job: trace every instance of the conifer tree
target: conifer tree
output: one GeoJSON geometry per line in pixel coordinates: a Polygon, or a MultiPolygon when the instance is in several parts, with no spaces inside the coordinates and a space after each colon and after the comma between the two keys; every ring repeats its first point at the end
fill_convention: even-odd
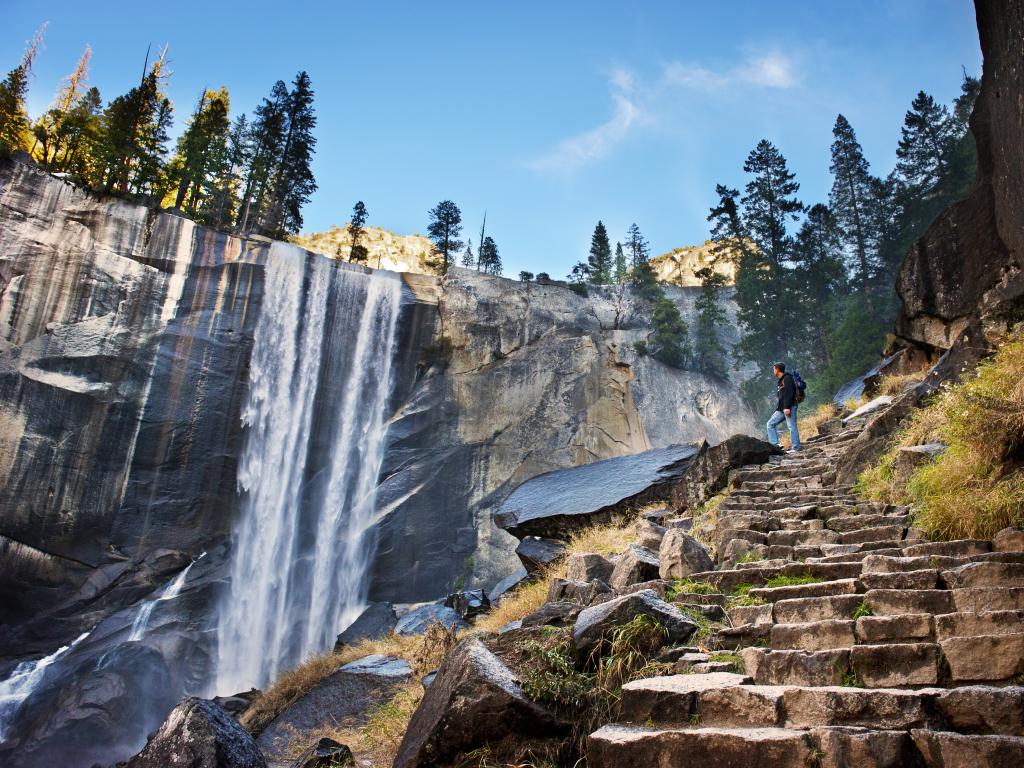
{"type": "Polygon", "coordinates": [[[614,274],[613,279],[616,284],[620,284],[624,283],[628,270],[626,259],[621,242],[617,242],[616,247],[614,261],[614,274]]]}
{"type": "Polygon", "coordinates": [[[486,236],[479,250],[479,255],[478,260],[481,266],[482,271],[486,274],[498,276],[502,274],[503,267],[496,243],[490,236],[486,236]]]}
{"type": "Polygon", "coordinates": [[[35,57],[42,42],[43,33],[47,25],[44,23],[30,42],[17,67],[12,70],[0,84],[0,148],[8,152],[28,149],[29,124],[25,103],[29,81],[35,57]]]}
{"type": "Polygon", "coordinates": [[[62,154],[66,155],[67,130],[65,124],[75,107],[82,99],[88,74],[88,65],[91,55],[91,49],[87,45],[73,72],[64,79],[51,107],[45,114],[38,119],[32,129],[36,143],[33,154],[43,165],[51,169],[60,167],[60,159],[62,154]]]}
{"type": "Polygon", "coordinates": [[[349,261],[360,263],[367,262],[368,254],[366,247],[360,242],[365,231],[365,225],[368,214],[365,205],[362,201],[358,201],[354,206],[350,223],[348,228],[351,239],[351,245],[349,257],[349,261]]]}
{"type": "Polygon", "coordinates": [[[470,269],[476,266],[477,262],[473,252],[471,239],[467,238],[466,248],[462,256],[461,263],[463,267],[470,269]]]}
{"type": "Polygon", "coordinates": [[[304,70],[295,76],[286,104],[286,117],[287,129],[274,183],[266,226],[272,234],[279,236],[300,231],[303,223],[301,210],[317,187],[311,165],[317,139],[312,135],[317,122],[313,105],[314,94],[309,76],[304,70]]]}
{"type": "Polygon", "coordinates": [[[233,221],[238,203],[239,187],[243,173],[249,162],[251,152],[248,119],[244,113],[237,117],[232,125],[224,152],[219,152],[211,170],[212,179],[209,194],[200,204],[200,219],[205,223],[219,229],[226,228],[233,221]]]}
{"type": "Polygon", "coordinates": [[[648,261],[649,257],[649,244],[643,236],[637,224],[633,222],[627,231],[626,242],[626,249],[629,253],[631,267],[635,269],[639,265],[648,261]]]}
{"type": "Polygon", "coordinates": [[[215,171],[222,165],[227,154],[230,130],[229,111],[229,98],[227,89],[222,87],[219,91],[204,89],[184,132],[178,141],[176,155],[172,162],[174,166],[171,180],[176,186],[172,206],[194,217],[201,203],[213,185],[215,171]]]}
{"type": "Polygon", "coordinates": [[[683,368],[688,364],[691,354],[688,332],[688,326],[675,303],[661,294],[653,303],[652,325],[654,329],[647,346],[652,357],[672,367],[683,368]]]}
{"type": "Polygon", "coordinates": [[[261,220],[266,193],[284,144],[289,93],[284,81],[278,80],[272,88],[270,97],[265,99],[256,109],[248,142],[251,148],[251,156],[245,179],[244,190],[239,212],[238,228],[243,234],[251,231],[261,220]]]}
{"type": "Polygon", "coordinates": [[[726,283],[726,277],[712,266],[707,266],[695,271],[695,275],[701,282],[701,291],[695,303],[697,314],[696,338],[694,342],[694,365],[699,372],[722,379],[727,379],[727,368],[726,351],[720,337],[720,330],[726,323],[726,314],[722,306],[721,293],[726,283]]]}
{"type": "Polygon", "coordinates": [[[98,88],[92,87],[83,93],[62,121],[58,137],[58,141],[63,150],[59,158],[55,158],[53,166],[55,170],[69,173],[90,186],[97,187],[102,183],[103,166],[99,159],[102,136],[101,114],[102,110],[102,100],[98,88]]]}
{"type": "Polygon", "coordinates": [[[612,272],[612,258],[610,244],[605,226],[600,220],[596,226],[592,236],[587,266],[590,280],[593,284],[607,284],[611,282],[612,272]]]}
{"type": "Polygon", "coordinates": [[[937,104],[929,94],[921,90],[912,102],[911,108],[906,114],[897,151],[897,172],[904,183],[924,194],[934,191],[943,177],[948,173],[949,155],[957,137],[955,123],[944,105],[937,104]]]}
{"type": "MultiPolygon", "coordinates": [[[[462,227],[461,212],[456,204],[449,200],[443,200],[428,212],[430,219],[428,226],[428,235],[434,244],[435,250],[439,258],[438,269],[442,275],[447,274],[449,267],[453,262],[456,254],[463,246],[462,241],[458,239],[461,233],[462,227]]],[[[487,272],[488,263],[485,259],[485,247],[489,241],[493,246],[493,240],[487,238],[481,242],[478,263],[480,268],[487,272]]]]}
{"type": "Polygon", "coordinates": [[[830,204],[832,215],[840,228],[847,251],[851,257],[854,279],[866,296],[873,277],[877,277],[880,270],[877,251],[880,234],[877,228],[878,217],[874,211],[880,204],[875,195],[878,188],[853,129],[842,114],[837,116],[833,132],[830,171],[834,177],[830,195],[830,204]]]}

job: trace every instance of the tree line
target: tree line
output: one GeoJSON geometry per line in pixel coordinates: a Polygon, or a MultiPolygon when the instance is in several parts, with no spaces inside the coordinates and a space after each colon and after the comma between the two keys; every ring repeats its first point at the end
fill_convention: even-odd
{"type": "Polygon", "coordinates": [[[232,121],[228,88],[203,89],[172,151],[169,141],[175,110],[165,91],[170,75],[166,47],[151,60],[148,52],[139,84],[105,104],[97,87],[87,85],[91,50],[87,47],[72,72],[64,80],[48,110],[33,121],[26,112],[26,100],[32,67],[43,39],[40,29],[18,64],[0,84],[0,153],[27,152],[39,165],[102,193],[126,197],[148,205],[175,209],[203,224],[244,234],[256,233],[281,238],[301,230],[303,207],[317,187],[311,165],[316,146],[314,94],[308,73],[300,70],[289,85],[279,80],[250,117],[240,113],[232,121]]]}

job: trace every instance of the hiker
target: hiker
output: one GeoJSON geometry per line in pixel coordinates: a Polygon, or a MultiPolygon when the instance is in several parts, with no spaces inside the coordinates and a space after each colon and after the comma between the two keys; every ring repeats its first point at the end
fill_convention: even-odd
{"type": "Polygon", "coordinates": [[[768,442],[776,446],[781,445],[777,427],[784,419],[787,423],[790,431],[792,446],[788,453],[800,452],[801,448],[797,422],[797,386],[792,375],[786,372],[786,365],[782,362],[776,362],[773,367],[773,372],[777,380],[778,397],[775,411],[767,423],[768,442]]]}

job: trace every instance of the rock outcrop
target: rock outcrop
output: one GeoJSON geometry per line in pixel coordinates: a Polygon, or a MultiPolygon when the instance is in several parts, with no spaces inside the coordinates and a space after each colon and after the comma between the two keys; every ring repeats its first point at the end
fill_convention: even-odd
{"type": "MultiPolygon", "coordinates": [[[[911,249],[901,267],[896,288],[904,304],[895,329],[902,344],[939,354],[958,346],[974,351],[974,360],[986,351],[989,343],[1011,325],[1024,319],[1024,204],[1020,184],[1024,171],[1024,75],[1020,62],[1024,54],[1024,14],[1019,0],[976,0],[977,22],[984,59],[981,88],[969,125],[977,146],[978,172],[974,188],[966,198],[943,212],[911,249]]],[[[948,372],[951,377],[960,373],[955,369],[948,372]]]]}

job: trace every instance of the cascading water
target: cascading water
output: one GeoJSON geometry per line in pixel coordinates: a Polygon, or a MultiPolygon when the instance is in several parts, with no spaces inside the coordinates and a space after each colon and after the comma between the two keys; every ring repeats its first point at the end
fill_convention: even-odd
{"type": "Polygon", "coordinates": [[[233,538],[229,587],[219,613],[217,691],[230,692],[264,684],[279,671],[328,646],[345,621],[352,619],[365,600],[365,575],[373,547],[374,493],[381,462],[401,287],[397,274],[350,270],[286,245],[274,244],[267,260],[263,301],[250,362],[249,389],[242,416],[247,436],[238,472],[241,509],[233,538]]]}
{"type": "Polygon", "coordinates": [[[198,560],[202,559],[207,553],[203,552],[197,559],[191,562],[170,582],[164,588],[158,597],[144,602],[140,608],[133,622],[129,637],[130,642],[140,640],[144,637],[154,610],[159,602],[168,601],[177,597],[185,583],[188,573],[198,560]]]}

